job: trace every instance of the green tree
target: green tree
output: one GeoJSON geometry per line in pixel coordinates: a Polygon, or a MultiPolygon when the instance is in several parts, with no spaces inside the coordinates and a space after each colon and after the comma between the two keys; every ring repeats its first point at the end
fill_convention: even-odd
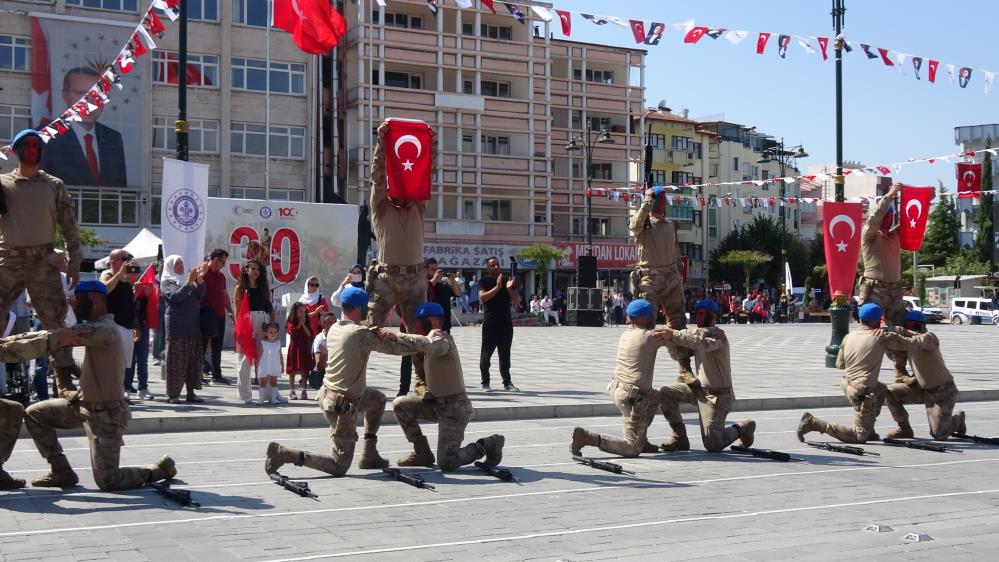
{"type": "MultiPolygon", "coordinates": [[[[81,247],[96,247],[107,243],[107,241],[100,238],[93,229],[83,228],[78,228],[81,247]]],[[[54,245],[57,248],[63,248],[65,242],[60,228],[57,227],[54,245]]]]}
{"type": "Polygon", "coordinates": [[[524,260],[533,260],[536,264],[535,272],[538,278],[538,293],[542,294],[546,292],[546,286],[547,274],[550,269],[553,262],[557,262],[565,258],[566,253],[559,248],[544,244],[534,244],[520,250],[515,257],[524,260]]]}
{"type": "Polygon", "coordinates": [[[959,243],[960,220],[957,213],[954,198],[949,196],[941,181],[938,191],[938,201],[928,217],[928,226],[919,253],[919,261],[923,264],[931,264],[939,267],[944,265],[948,257],[958,252],[959,243]]]}
{"type": "Polygon", "coordinates": [[[774,259],[770,255],[754,250],[732,250],[719,258],[719,263],[730,266],[741,268],[744,275],[746,292],[750,291],[752,271],[759,266],[770,262],[774,259]]]}
{"type": "Polygon", "coordinates": [[[988,261],[980,260],[977,249],[963,249],[947,258],[943,267],[934,272],[941,275],[987,275],[990,270],[990,265],[988,261]]]}
{"type": "MultiPolygon", "coordinates": [[[[975,216],[975,221],[978,225],[978,234],[975,244],[975,249],[978,255],[978,260],[988,264],[992,263],[994,238],[993,209],[994,197],[990,194],[982,194],[975,216]]],[[[982,192],[993,190],[992,164],[991,153],[985,151],[983,160],[982,173],[982,192]]],[[[987,139],[985,148],[991,148],[991,139],[987,139]]]]}
{"type": "MultiPolygon", "coordinates": [[[[729,233],[711,254],[711,271],[713,280],[727,282],[735,286],[741,282],[743,271],[739,266],[726,264],[719,259],[733,250],[745,250],[756,251],[773,256],[780,256],[782,234],[779,226],[773,221],[758,215],[753,222],[729,233]]],[[[788,230],[783,233],[785,247],[787,251],[787,258],[795,284],[802,284],[815,264],[812,263],[814,251],[797,237],[792,231],[788,230]]],[[[784,281],[784,273],[780,259],[775,259],[760,267],[759,274],[768,285],[776,287],[784,281]]],[[[820,257],[822,245],[820,241],[818,246],[820,257]]]]}

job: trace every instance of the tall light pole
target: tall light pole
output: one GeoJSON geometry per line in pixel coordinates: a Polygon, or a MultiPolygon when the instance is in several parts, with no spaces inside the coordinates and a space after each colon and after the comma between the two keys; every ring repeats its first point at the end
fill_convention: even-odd
{"type": "MultiPolygon", "coordinates": [[[[835,198],[836,202],[843,202],[845,198],[845,182],[843,174],[842,73],[842,57],[844,48],[843,29],[845,14],[845,0],[833,0],[831,13],[836,37],[834,45],[835,57],[835,80],[836,132],[836,153],[835,198]]],[[[835,369],[837,356],[841,342],[849,330],[850,309],[846,301],[847,297],[843,296],[835,299],[829,309],[831,328],[831,341],[826,347],[825,367],[835,369]]]]}
{"type": "Polygon", "coordinates": [[[187,0],[180,0],[179,28],[178,79],[178,117],[175,123],[176,145],[176,160],[187,161],[189,157],[189,127],[187,119],[187,64],[188,58],[187,45],[188,25],[187,0]]]}
{"type": "Polygon", "coordinates": [[[593,256],[592,230],[592,151],[594,143],[607,144],[614,144],[615,142],[606,128],[594,132],[587,122],[586,133],[580,137],[571,137],[570,142],[564,149],[569,152],[574,152],[582,149],[584,153],[584,159],[586,170],[586,207],[587,211],[586,230],[587,256],[593,256]]]}
{"type": "MultiPolygon", "coordinates": [[[[786,182],[782,180],[786,175],[787,168],[791,162],[809,156],[801,144],[786,150],[783,138],[779,141],[764,150],[758,163],[763,164],[775,161],[779,163],[779,177],[781,178],[779,192],[780,201],[779,212],[779,231],[781,250],[780,289],[780,295],[786,297],[789,289],[785,284],[787,266],[786,229],[786,206],[784,201],[786,194],[786,182]]],[[[788,322],[786,304],[782,313],[784,322],[788,322]]]]}

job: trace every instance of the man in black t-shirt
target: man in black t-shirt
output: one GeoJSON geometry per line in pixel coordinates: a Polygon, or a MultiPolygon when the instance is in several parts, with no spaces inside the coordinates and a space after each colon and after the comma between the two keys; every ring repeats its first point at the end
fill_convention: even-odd
{"type": "Polygon", "coordinates": [[[108,313],[112,314],[122,336],[125,359],[125,364],[122,369],[124,393],[131,394],[139,391],[132,386],[131,366],[133,361],[134,347],[134,342],[138,335],[135,330],[136,307],[132,282],[135,278],[138,267],[132,264],[133,255],[123,249],[116,249],[109,253],[109,261],[110,269],[106,270],[101,274],[100,279],[107,287],[107,305],[108,313]]]}
{"type": "Polygon", "coordinates": [[[478,286],[478,292],[484,314],[482,328],[482,341],[480,355],[481,388],[482,392],[491,392],[489,371],[491,357],[494,351],[498,349],[499,354],[500,372],[506,391],[520,391],[513,385],[510,374],[510,353],[513,336],[513,329],[511,311],[511,304],[520,304],[521,297],[516,288],[516,278],[506,281],[500,270],[499,258],[492,257],[486,260],[486,272],[478,286]]]}

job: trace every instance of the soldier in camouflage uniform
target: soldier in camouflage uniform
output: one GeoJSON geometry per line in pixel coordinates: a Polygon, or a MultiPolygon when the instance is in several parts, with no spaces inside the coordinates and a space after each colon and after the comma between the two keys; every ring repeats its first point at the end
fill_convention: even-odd
{"type": "Polygon", "coordinates": [[[176,473],[174,461],[166,455],[147,468],[119,468],[120,450],[130,417],[128,402],[122,398],[121,380],[124,361],[121,337],[113,318],[107,311],[107,287],[99,281],[85,281],[78,284],[75,290],[77,318],[82,322],[71,328],[27,333],[0,340],[0,361],[9,362],[28,360],[50,352],[54,349],[84,346],[85,350],[79,389],[62,398],[43,401],[30,406],[24,413],[26,426],[41,454],[51,465],[51,472],[32,481],[32,486],[49,487],[68,487],[78,484],[78,477],[71,467],[58,441],[56,429],[84,428],[90,444],[93,477],[102,492],[139,487],[151,482],[174,477],[176,473]]]}
{"type": "Polygon", "coordinates": [[[465,390],[464,380],[457,347],[451,335],[441,330],[445,313],[442,305],[428,301],[418,308],[415,329],[421,335],[399,334],[384,331],[380,334],[387,340],[397,340],[406,346],[425,355],[426,387],[417,387],[417,394],[397,397],[392,404],[395,415],[407,438],[414,446],[414,452],[398,461],[399,466],[433,466],[435,459],[425,436],[420,429],[419,420],[437,421],[439,425],[437,445],[437,463],[443,471],[450,471],[471,463],[484,456],[488,464],[495,466],[501,462],[505,438],[501,435],[493,435],[462,446],[465,429],[473,414],[473,408],[465,390]]]}
{"type": "Polygon", "coordinates": [[[0,490],[5,490],[21,488],[25,486],[25,480],[12,478],[3,468],[3,464],[9,459],[15,445],[20,430],[24,412],[22,404],[11,400],[0,399],[0,490]]]}
{"type": "MultiPolygon", "coordinates": [[[[74,204],[61,180],[39,169],[44,143],[39,133],[27,128],[16,135],[12,143],[19,159],[18,168],[0,176],[0,318],[6,318],[12,303],[26,288],[36,314],[45,329],[63,328],[68,306],[63,295],[59,264],[62,258],[53,252],[57,225],[61,229],[69,259],[68,281],[71,287],[78,280],[82,257],[74,204]]],[[[72,375],[77,368],[67,347],[53,350],[53,363],[61,394],[73,390],[72,375]]]]}

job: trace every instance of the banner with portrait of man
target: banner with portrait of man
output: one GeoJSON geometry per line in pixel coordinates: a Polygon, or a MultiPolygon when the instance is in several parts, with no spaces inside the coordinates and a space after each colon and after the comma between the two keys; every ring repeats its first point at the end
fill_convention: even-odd
{"type": "MultiPolygon", "coordinates": [[[[138,187],[144,183],[149,151],[144,136],[146,130],[145,99],[146,81],[145,64],[136,64],[133,71],[122,79],[123,90],[112,89],[111,101],[82,117],[81,121],[70,121],[66,132],[52,138],[46,145],[41,165],[42,169],[60,178],[70,187],[138,187]]],[[[41,126],[60,116],[63,111],[84,97],[100,76],[112,63],[130,36],[134,23],[116,23],[56,14],[37,14],[32,17],[31,55],[32,63],[32,121],[35,126],[41,126]]]]}

